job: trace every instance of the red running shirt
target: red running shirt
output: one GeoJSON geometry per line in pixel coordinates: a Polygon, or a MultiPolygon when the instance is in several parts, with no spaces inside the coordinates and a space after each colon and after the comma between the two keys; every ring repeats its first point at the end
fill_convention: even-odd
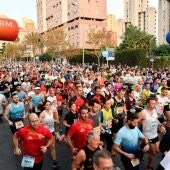
{"type": "Polygon", "coordinates": [[[16,133],[17,138],[19,138],[21,139],[21,143],[23,150],[24,155],[28,155],[34,157],[35,157],[35,164],[36,164],[42,161],[43,159],[44,154],[40,151],[41,146],[44,146],[46,143],[46,139],[48,138],[52,138],[52,133],[46,128],[42,125],[39,125],[35,131],[30,128],[30,126],[26,126],[18,131],[16,133]]]}
{"type": "Polygon", "coordinates": [[[90,119],[86,120],[85,122],[81,120],[79,120],[72,125],[67,134],[68,136],[72,138],[73,142],[73,146],[79,150],[83,148],[84,147],[85,147],[87,140],[87,135],[89,131],[93,129],[93,121],[90,119]]]}

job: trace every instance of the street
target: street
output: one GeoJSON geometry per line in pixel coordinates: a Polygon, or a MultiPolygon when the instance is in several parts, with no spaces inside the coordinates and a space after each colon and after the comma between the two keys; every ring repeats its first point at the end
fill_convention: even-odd
{"type": "MultiPolygon", "coordinates": [[[[2,121],[4,122],[0,123],[0,170],[22,170],[21,165],[20,167],[22,157],[18,157],[13,154],[13,148],[11,139],[11,133],[9,128],[6,122],[2,121]]],[[[69,148],[63,143],[58,143],[57,141],[57,145],[56,145],[58,157],[57,159],[60,166],[60,170],[69,170],[70,168],[71,159],[71,154],[69,148]]],[[[49,150],[45,157],[44,161],[43,170],[52,170],[52,161],[50,155],[50,153],[49,150]]],[[[116,164],[123,170],[120,160],[120,159],[119,155],[116,155],[113,159],[116,164]]],[[[154,163],[154,167],[155,169],[158,165],[160,161],[161,155],[159,154],[157,154],[154,163]]],[[[141,170],[145,170],[146,164],[147,162],[145,161],[143,162],[141,166],[141,170]]],[[[144,161],[145,160],[146,160],[147,156],[147,154],[146,153],[144,161]]]]}

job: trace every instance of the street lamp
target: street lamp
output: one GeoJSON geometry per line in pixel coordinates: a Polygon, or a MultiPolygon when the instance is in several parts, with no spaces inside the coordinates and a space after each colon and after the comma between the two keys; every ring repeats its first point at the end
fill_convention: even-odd
{"type": "Polygon", "coordinates": [[[82,33],[83,39],[82,37],[83,42],[82,53],[83,51],[82,58],[82,65],[84,70],[84,29],[85,31],[84,26],[85,28],[84,19],[84,13],[82,9],[74,3],[72,3],[70,4],[80,9],[83,15],[83,35],[82,33]]]}

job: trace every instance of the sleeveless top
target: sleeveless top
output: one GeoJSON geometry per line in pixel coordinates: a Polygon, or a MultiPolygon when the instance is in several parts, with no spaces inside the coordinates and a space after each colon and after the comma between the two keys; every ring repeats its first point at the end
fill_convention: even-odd
{"type": "Polygon", "coordinates": [[[146,115],[146,119],[142,121],[143,134],[149,139],[153,139],[157,137],[158,136],[157,131],[158,126],[158,122],[157,118],[158,118],[156,111],[154,110],[152,114],[148,113],[146,109],[144,109],[145,115],[146,115]]]}
{"type": "Polygon", "coordinates": [[[84,169],[85,170],[93,170],[93,156],[96,151],[100,149],[98,147],[97,149],[93,151],[91,150],[86,146],[85,146],[83,150],[85,151],[86,156],[86,160],[84,162],[84,167],[83,165],[84,169]]]}
{"type": "Polygon", "coordinates": [[[50,130],[50,132],[54,132],[55,128],[54,130],[54,122],[53,113],[54,112],[50,111],[50,114],[46,113],[46,110],[45,113],[43,120],[42,118],[42,123],[44,123],[44,125],[46,128],[50,130]]]}
{"type": "Polygon", "coordinates": [[[122,99],[121,101],[117,101],[115,97],[114,100],[114,104],[112,105],[112,109],[113,115],[122,115],[124,111],[124,107],[125,101],[122,99]]]}
{"type": "Polygon", "coordinates": [[[38,105],[38,103],[42,102],[43,98],[41,94],[39,95],[33,95],[32,98],[32,106],[34,107],[38,105]]]}
{"type": "Polygon", "coordinates": [[[101,121],[103,129],[108,133],[111,134],[112,132],[111,131],[112,125],[113,115],[112,117],[112,112],[111,107],[108,111],[103,108],[101,111],[102,111],[101,117],[101,121]]]}
{"type": "Polygon", "coordinates": [[[11,121],[15,121],[22,120],[23,119],[24,107],[23,103],[22,102],[18,102],[17,106],[16,104],[15,106],[14,103],[10,103],[10,109],[11,107],[9,114],[9,118],[11,121]]]}
{"type": "Polygon", "coordinates": [[[16,91],[15,91],[18,96],[18,97],[20,101],[25,98],[25,94],[24,91],[19,92],[19,93],[16,91]]]}

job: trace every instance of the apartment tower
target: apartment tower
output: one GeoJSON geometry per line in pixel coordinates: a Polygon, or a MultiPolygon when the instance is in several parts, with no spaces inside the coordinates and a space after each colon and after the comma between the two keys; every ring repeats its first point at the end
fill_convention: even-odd
{"type": "Polygon", "coordinates": [[[124,0],[124,13],[125,27],[129,26],[130,24],[135,26],[139,28],[140,30],[145,31],[151,34],[156,36],[156,17],[157,13],[155,8],[151,7],[149,7],[149,0],[124,0]]]}
{"type": "Polygon", "coordinates": [[[166,43],[166,35],[170,30],[170,0],[159,0],[158,7],[158,15],[159,13],[158,18],[158,44],[162,44],[166,43]]]}
{"type": "Polygon", "coordinates": [[[86,44],[88,32],[89,32],[90,28],[101,29],[106,29],[106,23],[107,13],[106,0],[37,0],[37,4],[38,26],[38,31],[39,33],[43,33],[52,29],[60,27],[65,29],[67,31],[69,40],[71,44],[72,45],[77,48],[88,48],[88,45],[86,44]]]}

